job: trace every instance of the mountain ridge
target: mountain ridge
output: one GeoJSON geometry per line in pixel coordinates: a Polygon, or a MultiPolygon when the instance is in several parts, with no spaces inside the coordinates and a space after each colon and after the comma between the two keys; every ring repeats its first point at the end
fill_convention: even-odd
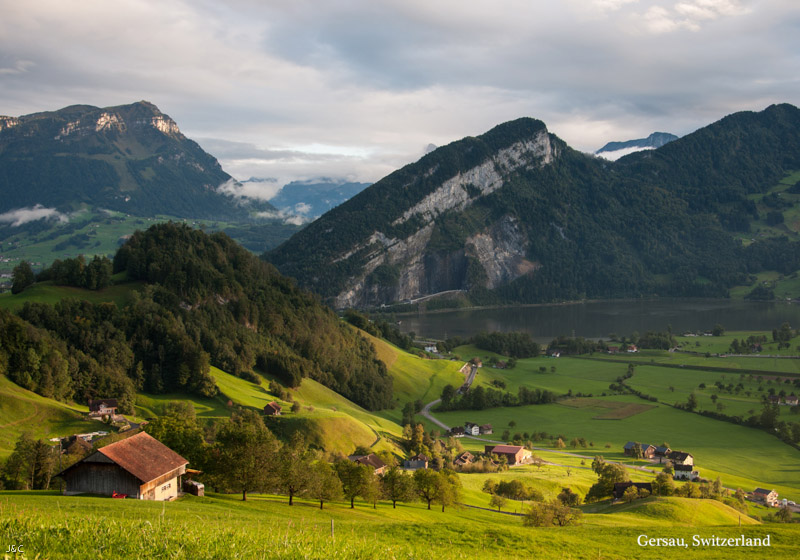
{"type": "MultiPolygon", "coordinates": [[[[59,110],[40,112],[18,117],[0,117],[0,190],[3,194],[0,204],[0,213],[39,205],[65,212],[84,204],[140,215],[166,214],[186,218],[227,217],[247,218],[250,212],[237,200],[218,191],[219,187],[233,179],[222,168],[217,160],[181,132],[176,122],[150,102],[142,101],[131,104],[102,108],[89,105],[73,105],[59,110]]],[[[263,202],[258,209],[274,209],[263,202]]]]}
{"type": "Polygon", "coordinates": [[[734,114],[660,148],[629,155],[613,163],[578,152],[549,132],[543,122],[525,118],[501,124],[484,134],[451,143],[385,177],[264,256],[281,270],[337,307],[377,306],[452,290],[466,291],[473,303],[543,302],[590,297],[635,297],[649,295],[725,296],[728,289],[754,271],[752,252],[733,239],[733,232],[748,231],[758,211],[750,197],[765,190],[788,171],[800,169],[800,110],[790,105],[774,105],[758,113],[734,114]]]}

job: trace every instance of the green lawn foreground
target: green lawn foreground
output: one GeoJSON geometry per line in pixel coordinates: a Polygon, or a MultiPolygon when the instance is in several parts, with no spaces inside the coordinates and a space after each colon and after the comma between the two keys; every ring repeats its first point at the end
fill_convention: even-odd
{"type": "Polygon", "coordinates": [[[579,559],[680,558],[697,559],[760,558],[795,558],[800,525],[715,525],[717,505],[696,499],[689,507],[675,499],[651,499],[621,507],[617,513],[585,515],[609,520],[602,526],[587,525],[561,528],[525,528],[518,517],[470,508],[426,509],[424,503],[398,504],[397,510],[382,501],[376,510],[360,502],[353,511],[344,503],[327,504],[321,512],[316,503],[303,500],[289,507],[284,497],[254,496],[242,503],[237,496],[210,495],[204,498],[188,497],[169,503],[90,497],[65,497],[53,492],[0,492],[0,539],[5,547],[23,545],[25,554],[5,557],[65,559],[107,558],[126,559],[270,558],[305,559],[446,559],[467,557],[525,559],[579,559]],[[754,539],[770,535],[770,548],[746,548],[691,547],[692,536],[738,537],[743,534],[754,539]],[[689,548],[642,548],[636,542],[642,536],[687,539],[689,548]],[[628,516],[631,510],[644,510],[646,515],[628,516]]]}

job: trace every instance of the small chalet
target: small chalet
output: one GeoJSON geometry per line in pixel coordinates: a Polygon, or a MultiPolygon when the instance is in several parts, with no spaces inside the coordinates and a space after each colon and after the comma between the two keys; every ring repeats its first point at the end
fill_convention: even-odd
{"type": "Polygon", "coordinates": [[[779,404],[780,402],[780,397],[776,395],[769,395],[768,398],[768,402],[771,404],[779,404]]]}
{"type": "Polygon", "coordinates": [[[479,429],[481,435],[482,434],[491,434],[493,433],[493,429],[491,424],[484,424],[486,425],[481,425],[479,429]]]}
{"type": "Polygon", "coordinates": [[[775,507],[778,502],[778,493],[773,490],[768,490],[760,488],[756,488],[752,493],[753,500],[761,503],[768,506],[775,507]]]}
{"type": "Polygon", "coordinates": [[[676,480],[688,480],[692,481],[699,478],[699,472],[695,470],[693,465],[683,465],[677,464],[673,466],[674,470],[673,479],[676,480]]]}
{"type": "Polygon", "coordinates": [[[652,487],[651,483],[622,482],[620,483],[614,483],[613,495],[615,499],[619,499],[623,497],[625,490],[632,486],[636,488],[638,492],[641,490],[645,490],[649,493],[652,493],[652,487]]]}
{"type": "Polygon", "coordinates": [[[788,396],[785,399],[785,404],[787,405],[794,406],[798,405],[799,400],[797,396],[793,394],[788,396]]]}
{"type": "Polygon", "coordinates": [[[423,454],[418,454],[405,461],[404,462],[404,468],[409,470],[426,469],[428,468],[429,458],[423,454]]]}
{"type": "Polygon", "coordinates": [[[382,475],[386,469],[387,465],[373,453],[366,455],[354,455],[348,456],[348,459],[358,464],[365,465],[372,467],[375,475],[382,475]]]}
{"type": "Polygon", "coordinates": [[[480,435],[480,429],[479,425],[470,422],[466,422],[464,426],[464,431],[466,435],[480,435]]]}
{"type": "Polygon", "coordinates": [[[110,496],[121,494],[137,499],[166,501],[177,497],[180,489],[180,477],[184,474],[188,461],[146,433],[140,433],[101,448],[73,465],[63,470],[59,475],[66,483],[64,495],[72,495],[85,493],[110,496]]]}
{"type": "Polygon", "coordinates": [[[656,447],[649,444],[641,444],[643,443],[628,441],[623,448],[624,454],[628,456],[634,456],[634,448],[638,443],[642,452],[642,457],[649,459],[655,456],[656,452],[656,447]]]}
{"type": "Polygon", "coordinates": [[[485,448],[485,454],[493,454],[507,457],[507,465],[514,465],[521,464],[530,459],[531,455],[530,451],[521,446],[505,445],[487,445],[485,448]]]}
{"type": "Polygon", "coordinates": [[[632,344],[628,346],[626,350],[627,353],[638,353],[639,351],[638,347],[636,345],[632,344]]]}
{"type": "Polygon", "coordinates": [[[655,456],[662,457],[666,457],[671,451],[671,449],[667,446],[657,446],[655,449],[655,456]]]}
{"type": "Polygon", "coordinates": [[[474,457],[469,451],[465,451],[458,456],[457,456],[453,463],[458,466],[463,466],[474,462],[474,457]]]}
{"type": "Polygon", "coordinates": [[[694,465],[693,455],[680,451],[672,451],[668,453],[667,458],[672,462],[674,466],[681,465],[694,465]]]}
{"type": "Polygon", "coordinates": [[[104,416],[115,416],[117,411],[118,405],[117,399],[90,399],[88,402],[90,412],[89,415],[92,418],[101,418],[104,416]]]}
{"type": "Polygon", "coordinates": [[[465,435],[465,431],[464,427],[458,426],[457,426],[450,429],[450,435],[453,437],[462,437],[465,435]]]}
{"type": "Polygon", "coordinates": [[[268,416],[280,416],[282,408],[279,404],[273,401],[264,406],[264,414],[268,416]]]}

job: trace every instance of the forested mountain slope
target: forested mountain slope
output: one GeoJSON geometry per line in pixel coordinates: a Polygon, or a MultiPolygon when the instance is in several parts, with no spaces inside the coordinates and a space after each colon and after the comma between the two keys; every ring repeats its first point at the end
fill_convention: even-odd
{"type": "Polygon", "coordinates": [[[209,396],[217,391],[209,369],[210,364],[241,377],[252,378],[254,367],[277,377],[290,387],[298,386],[304,377],[310,377],[372,411],[392,405],[392,382],[368,341],[312,296],[221,233],[211,235],[169,222],[135,234],[115,255],[114,270],[146,284],[124,307],[65,299],[54,305],[26,303],[18,317],[0,310],[0,371],[22,386],[45,396],[82,401],[116,394],[130,411],[137,390],[151,393],[186,392],[209,396]]]}
{"type": "Polygon", "coordinates": [[[734,235],[746,231],[759,216],[751,195],[765,192],[788,172],[800,169],[800,110],[790,105],[776,105],[758,113],[738,113],[655,150],[633,154],[613,163],[575,151],[547,130],[543,122],[525,118],[500,125],[485,134],[452,143],[395,172],[323,216],[266,256],[277,268],[339,307],[380,305],[450,290],[465,290],[474,303],[535,302],[585,298],[632,297],[652,295],[725,296],[729,287],[742,283],[781,253],[790,261],[783,266],[799,269],[796,235],[786,239],[760,239],[745,249],[734,235]]]}

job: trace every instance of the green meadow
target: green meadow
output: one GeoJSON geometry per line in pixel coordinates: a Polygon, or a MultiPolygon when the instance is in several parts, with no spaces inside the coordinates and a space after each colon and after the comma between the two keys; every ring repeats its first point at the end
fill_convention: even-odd
{"type": "Polygon", "coordinates": [[[685,558],[720,559],[760,557],[795,558],[800,525],[754,524],[745,517],[740,528],[738,513],[717,501],[652,498],[618,506],[597,505],[594,512],[585,514],[580,527],[524,528],[519,517],[466,507],[427,510],[422,503],[401,504],[395,509],[382,501],[376,508],[357,502],[355,510],[342,503],[326,504],[322,511],[315,502],[301,500],[289,507],[284,497],[257,495],[243,502],[232,496],[185,497],[175,502],[164,503],[91,497],[63,497],[54,492],[0,492],[0,538],[5,546],[23,546],[25,558],[83,559],[91,557],[129,559],[169,558],[180,559],[215,558],[359,559],[376,558],[413,559],[448,559],[469,556],[518,559],[574,559],[685,558]],[[746,547],[728,548],[692,546],[692,535],[761,538],[770,535],[770,549],[746,547]],[[640,548],[636,539],[641,535],[687,539],[688,548],[640,548]]]}

